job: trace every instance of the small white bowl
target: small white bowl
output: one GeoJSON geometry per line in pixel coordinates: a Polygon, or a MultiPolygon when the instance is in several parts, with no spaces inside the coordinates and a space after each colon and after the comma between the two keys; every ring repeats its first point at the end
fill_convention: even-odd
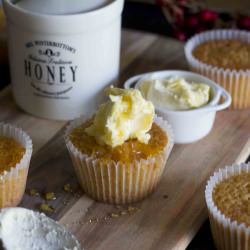
{"type": "Polygon", "coordinates": [[[221,87],[211,80],[205,77],[198,74],[185,71],[171,70],[152,72],[134,76],[126,81],[124,85],[126,89],[134,87],[138,89],[142,81],[148,79],[162,79],[170,77],[182,77],[188,81],[200,83],[205,83],[211,87],[212,95],[211,99],[208,104],[203,106],[199,108],[187,110],[172,110],[164,109],[155,105],[156,113],[166,119],[172,126],[174,133],[175,143],[184,144],[193,142],[198,140],[206,136],[211,130],[213,126],[215,117],[217,111],[225,109],[230,106],[231,102],[231,97],[227,91],[221,87]],[[224,101],[220,102],[220,101],[222,96],[224,101]]]}

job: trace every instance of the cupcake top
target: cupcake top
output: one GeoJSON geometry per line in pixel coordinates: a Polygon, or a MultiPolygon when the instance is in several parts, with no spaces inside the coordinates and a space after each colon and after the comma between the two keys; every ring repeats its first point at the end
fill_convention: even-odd
{"type": "Polygon", "coordinates": [[[227,217],[231,219],[232,221],[236,221],[240,223],[245,223],[246,227],[250,226],[250,215],[249,217],[250,211],[250,173],[246,172],[241,172],[243,173],[233,175],[217,184],[214,189],[212,194],[213,200],[215,204],[221,212],[223,214],[227,217]]]}
{"type": "Polygon", "coordinates": [[[168,138],[166,134],[162,129],[162,128],[155,123],[153,123],[151,128],[148,133],[150,135],[150,139],[147,144],[143,143],[136,139],[129,139],[121,145],[114,147],[109,146],[104,144],[102,145],[97,142],[93,136],[86,134],[85,129],[93,124],[93,120],[89,120],[74,129],[69,136],[69,138],[73,145],[82,153],[88,156],[93,157],[97,159],[101,159],[104,163],[110,161],[126,163],[130,163],[141,160],[146,159],[159,153],[165,148],[168,142],[168,138]]]}
{"type": "Polygon", "coordinates": [[[22,145],[12,138],[4,136],[0,136],[0,173],[1,175],[4,171],[8,171],[18,163],[19,163],[23,156],[25,152],[25,150],[22,146],[22,145]]]}
{"type": "Polygon", "coordinates": [[[226,40],[220,39],[222,40],[217,40],[209,41],[202,43],[195,48],[192,52],[193,56],[202,62],[216,67],[233,70],[250,70],[250,43],[245,42],[238,40],[229,40],[231,39],[226,40]]]}
{"type": "Polygon", "coordinates": [[[100,159],[104,162],[109,161],[129,163],[144,159],[148,159],[148,157],[153,156],[165,149],[168,142],[168,138],[166,133],[160,126],[153,122],[154,120],[154,106],[150,101],[146,101],[142,96],[139,90],[133,89],[123,90],[125,89],[109,88],[106,92],[111,100],[101,105],[94,117],[74,128],[69,135],[69,138],[72,144],[82,153],[88,156],[100,159]]]}
{"type": "Polygon", "coordinates": [[[100,106],[94,118],[92,125],[85,129],[85,132],[89,135],[95,137],[96,141],[100,144],[104,144],[113,147],[123,144],[126,140],[131,139],[136,139],[143,143],[148,143],[150,136],[148,132],[152,126],[154,115],[154,106],[150,101],[146,101],[138,90],[134,89],[128,89],[128,90],[110,87],[106,91],[107,96],[108,94],[110,100],[100,106]]]}

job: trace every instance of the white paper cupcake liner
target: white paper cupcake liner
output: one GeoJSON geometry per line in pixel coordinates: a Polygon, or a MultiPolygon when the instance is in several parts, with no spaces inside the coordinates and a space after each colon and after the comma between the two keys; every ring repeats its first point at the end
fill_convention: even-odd
{"type": "Polygon", "coordinates": [[[166,132],[168,139],[168,143],[162,152],[146,160],[142,160],[126,164],[121,162],[117,163],[110,161],[110,163],[105,163],[101,160],[89,156],[81,153],[71,142],[69,138],[69,135],[73,129],[86,121],[86,118],[80,118],[74,121],[67,127],[65,137],[66,145],[70,154],[78,180],[84,191],[89,195],[96,200],[109,203],[118,204],[127,204],[141,200],[150,194],[154,189],[159,181],[165,167],[166,161],[171,151],[174,144],[172,129],[169,124],[160,117],[156,117],[155,122],[166,132]]]}
{"type": "Polygon", "coordinates": [[[239,165],[228,166],[216,172],[209,180],[206,186],[205,195],[206,202],[208,210],[209,218],[212,232],[215,243],[218,250],[250,250],[250,227],[248,227],[243,223],[240,224],[236,221],[234,221],[222,214],[215,204],[213,200],[213,190],[217,184],[231,176],[243,172],[250,172],[250,163],[247,164],[243,163],[239,165]]]}
{"type": "Polygon", "coordinates": [[[8,124],[0,123],[0,136],[4,136],[9,137],[14,139],[18,142],[25,148],[25,152],[22,158],[19,163],[14,166],[8,171],[4,171],[0,176],[0,208],[17,206],[20,202],[24,193],[26,184],[28,171],[33,148],[31,139],[26,133],[19,128],[13,126],[8,124]]]}
{"type": "Polygon", "coordinates": [[[250,43],[250,32],[237,30],[227,29],[222,30],[216,30],[204,32],[196,35],[191,38],[187,42],[185,46],[185,55],[188,62],[189,66],[192,71],[197,72],[211,79],[219,84],[229,92],[232,96],[232,100],[231,109],[241,109],[250,107],[250,70],[235,70],[225,69],[217,67],[204,63],[197,59],[193,56],[192,51],[199,45],[207,41],[219,40],[224,39],[232,39],[239,40],[245,42],[250,43]]]}

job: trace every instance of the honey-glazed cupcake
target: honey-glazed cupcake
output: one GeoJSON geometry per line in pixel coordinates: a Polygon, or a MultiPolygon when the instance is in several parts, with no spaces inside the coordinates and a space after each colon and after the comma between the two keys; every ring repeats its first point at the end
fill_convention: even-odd
{"type": "Polygon", "coordinates": [[[232,97],[231,109],[241,109],[250,107],[250,32],[235,30],[215,30],[213,31],[209,31],[198,34],[191,38],[187,43],[185,47],[185,54],[191,70],[206,76],[218,83],[230,93],[232,97]]]}
{"type": "Polygon", "coordinates": [[[25,132],[20,129],[8,124],[0,123],[0,208],[11,207],[15,206],[19,204],[23,196],[25,189],[29,165],[32,153],[32,143],[30,138],[25,132]]]}
{"type": "Polygon", "coordinates": [[[127,90],[115,88],[110,88],[107,90],[110,100],[102,105],[92,119],[88,119],[80,118],[72,122],[67,128],[65,137],[68,150],[72,159],[75,170],[80,183],[84,191],[94,199],[100,201],[117,204],[124,204],[138,201],[149,195],[155,188],[159,181],[165,167],[166,161],[173,146],[173,135],[172,130],[166,121],[158,117],[154,117],[154,107],[152,103],[144,99],[139,90],[131,89],[127,90]]]}
{"type": "Polygon", "coordinates": [[[231,249],[246,250],[250,250],[250,164],[244,164],[235,165],[221,169],[210,178],[207,184],[205,194],[207,207],[208,209],[211,228],[215,244],[218,250],[227,250],[231,249]]]}

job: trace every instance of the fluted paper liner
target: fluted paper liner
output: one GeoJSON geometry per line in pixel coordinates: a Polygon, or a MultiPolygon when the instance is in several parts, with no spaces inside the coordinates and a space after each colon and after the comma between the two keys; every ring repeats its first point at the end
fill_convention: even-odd
{"type": "Polygon", "coordinates": [[[165,132],[168,138],[168,142],[163,151],[145,160],[136,161],[129,164],[119,162],[115,164],[114,160],[104,164],[103,161],[89,156],[82,153],[72,144],[69,138],[69,135],[74,128],[85,122],[85,118],[80,118],[74,121],[67,127],[65,137],[66,144],[72,160],[73,162],[74,168],[80,184],[85,192],[90,196],[96,200],[109,203],[118,204],[127,204],[141,200],[150,194],[154,189],[159,181],[165,167],[166,161],[171,151],[174,144],[172,129],[166,121],[159,117],[155,117],[155,121],[165,132]]]}
{"type": "Polygon", "coordinates": [[[212,197],[213,191],[217,184],[231,176],[242,172],[242,171],[250,173],[250,163],[248,164],[243,163],[239,165],[228,166],[216,172],[209,180],[206,186],[205,195],[208,211],[211,228],[215,244],[218,250],[250,250],[250,227],[247,227],[244,223],[240,223],[232,220],[224,215],[217,207],[214,202],[212,197]]]}
{"type": "Polygon", "coordinates": [[[231,109],[242,109],[250,107],[250,70],[235,70],[225,69],[213,66],[205,63],[199,60],[193,56],[192,51],[199,45],[207,41],[219,40],[224,39],[232,39],[250,43],[250,32],[237,30],[227,29],[222,30],[217,30],[204,32],[196,35],[189,39],[185,47],[185,53],[190,69],[194,72],[199,73],[211,79],[219,84],[229,92],[232,96],[232,100],[231,109]]]}
{"type": "Polygon", "coordinates": [[[8,171],[4,171],[0,176],[0,208],[17,206],[19,204],[23,196],[25,189],[30,161],[32,153],[32,142],[29,136],[25,132],[18,128],[8,124],[0,123],[0,136],[4,136],[9,137],[14,139],[18,142],[25,148],[25,152],[22,158],[19,163],[14,166],[8,171]]]}

